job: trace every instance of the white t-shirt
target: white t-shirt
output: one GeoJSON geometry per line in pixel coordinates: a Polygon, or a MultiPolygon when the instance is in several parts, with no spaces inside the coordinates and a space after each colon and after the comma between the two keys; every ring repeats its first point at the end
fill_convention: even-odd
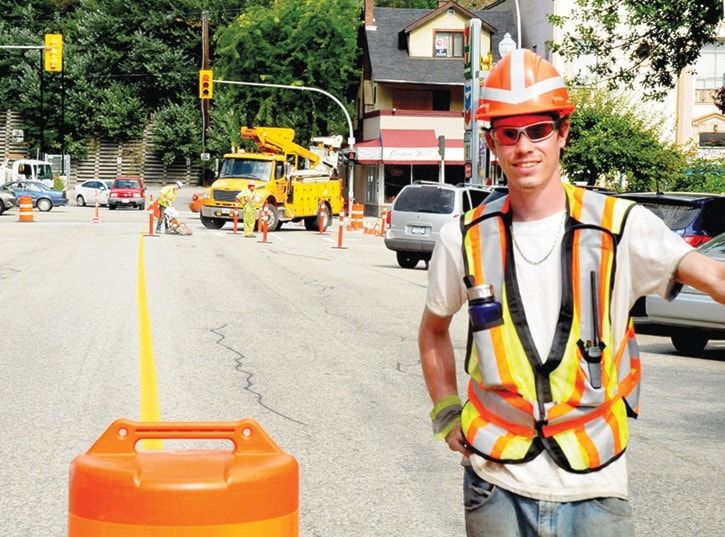
{"type": "MultiPolygon", "coordinates": [[[[634,206],[629,215],[617,251],[617,267],[612,295],[612,328],[614,334],[624,334],[629,311],[639,297],[654,293],[666,297],[671,293],[676,269],[682,257],[692,250],[691,246],[671,230],[654,214],[642,206],[634,206]]],[[[561,299],[561,228],[565,215],[563,211],[544,219],[531,222],[512,222],[512,232],[517,240],[514,255],[518,283],[529,328],[540,356],[545,360],[553,340],[561,299]]],[[[545,451],[531,461],[518,464],[499,464],[475,455],[471,457],[472,468],[486,481],[520,495],[546,501],[575,501],[598,497],[616,497],[627,499],[628,490],[626,460],[624,455],[599,471],[582,474],[568,472],[556,465],[545,451]]],[[[442,317],[453,316],[466,303],[460,222],[452,222],[443,227],[429,266],[429,283],[426,306],[434,314],[442,317]]]]}

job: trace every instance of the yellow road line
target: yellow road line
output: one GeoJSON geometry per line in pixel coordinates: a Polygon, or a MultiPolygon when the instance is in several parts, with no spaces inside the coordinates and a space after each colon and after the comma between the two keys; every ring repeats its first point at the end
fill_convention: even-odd
{"type": "MultiPolygon", "coordinates": [[[[146,289],[146,285],[144,261],[144,236],[142,235],[139,242],[138,265],[138,307],[139,329],[140,415],[141,422],[160,422],[160,410],[157,379],[150,319],[146,289]]],[[[143,449],[163,449],[163,443],[159,440],[142,440],[143,449]]]]}

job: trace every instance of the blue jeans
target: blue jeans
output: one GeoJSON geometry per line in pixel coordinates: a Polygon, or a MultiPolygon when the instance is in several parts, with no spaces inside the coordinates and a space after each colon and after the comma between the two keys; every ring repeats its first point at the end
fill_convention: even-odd
{"type": "Polygon", "coordinates": [[[554,502],[531,499],[514,494],[491,484],[480,478],[471,467],[466,466],[464,478],[464,502],[467,537],[632,537],[634,533],[631,508],[628,501],[616,498],[598,498],[590,500],[571,502],[554,502]]]}

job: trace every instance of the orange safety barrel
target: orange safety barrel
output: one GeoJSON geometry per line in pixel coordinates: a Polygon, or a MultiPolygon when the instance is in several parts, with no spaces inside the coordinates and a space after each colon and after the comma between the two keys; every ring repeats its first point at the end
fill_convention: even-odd
{"type": "Polygon", "coordinates": [[[364,214],[364,204],[353,204],[352,207],[350,222],[350,229],[356,230],[363,228],[364,214]]]}
{"type": "Polygon", "coordinates": [[[21,196],[19,200],[19,215],[18,222],[34,222],[33,209],[33,200],[31,196],[21,196]]]}
{"type": "Polygon", "coordinates": [[[172,537],[205,537],[298,536],[299,474],[297,459],[282,451],[254,419],[245,419],[235,422],[202,423],[196,422],[140,423],[122,419],[114,422],[86,453],[75,458],[70,465],[68,537],[172,537]],[[137,450],[138,442],[145,439],[208,440],[230,440],[233,444],[233,449],[191,450],[137,450]]]}

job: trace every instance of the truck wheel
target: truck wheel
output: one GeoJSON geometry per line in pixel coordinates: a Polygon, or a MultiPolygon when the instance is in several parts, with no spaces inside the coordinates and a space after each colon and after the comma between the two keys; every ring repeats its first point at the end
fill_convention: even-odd
{"type": "Polygon", "coordinates": [[[332,220],[331,212],[330,208],[327,203],[325,206],[324,214],[320,214],[323,212],[318,209],[317,215],[313,217],[306,217],[304,220],[305,225],[305,229],[309,231],[320,231],[320,218],[323,218],[323,222],[322,231],[326,231],[330,227],[332,220]]]}
{"type": "Polygon", "coordinates": [[[222,228],[225,224],[225,220],[201,216],[200,217],[201,222],[205,228],[209,229],[213,229],[217,230],[222,228]]]}
{"type": "Polygon", "coordinates": [[[409,252],[398,251],[396,254],[397,261],[399,265],[404,268],[412,269],[416,267],[421,258],[418,254],[416,254],[409,252]]]}
{"type": "Polygon", "coordinates": [[[273,205],[268,205],[267,208],[268,212],[267,229],[268,232],[272,232],[278,229],[280,221],[277,207],[273,205]]]}

